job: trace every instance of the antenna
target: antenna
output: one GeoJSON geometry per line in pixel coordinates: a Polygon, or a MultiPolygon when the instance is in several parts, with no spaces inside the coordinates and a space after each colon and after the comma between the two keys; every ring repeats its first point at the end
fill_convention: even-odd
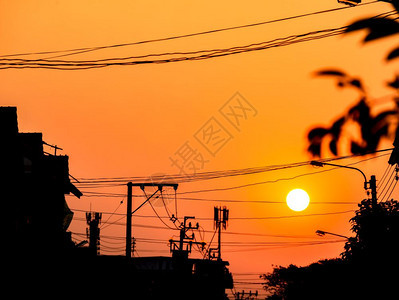
{"type": "Polygon", "coordinates": [[[221,261],[221,231],[222,227],[225,231],[226,230],[228,222],[229,216],[229,210],[224,206],[223,208],[219,207],[214,207],[214,229],[215,227],[217,231],[218,229],[218,246],[216,249],[214,248],[209,249],[209,258],[215,258],[215,257],[214,253],[212,256],[212,252],[217,251],[217,259],[221,261]]]}

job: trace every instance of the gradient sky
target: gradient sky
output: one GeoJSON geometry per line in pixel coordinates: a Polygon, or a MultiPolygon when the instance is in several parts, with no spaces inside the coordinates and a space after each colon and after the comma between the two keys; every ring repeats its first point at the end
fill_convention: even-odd
{"type": "MultiPolygon", "coordinates": [[[[358,99],[354,91],[337,89],[332,80],[314,77],[314,71],[326,68],[339,68],[363,79],[369,94],[378,99],[390,94],[384,82],[393,78],[398,63],[385,64],[384,56],[395,43],[390,39],[362,47],[361,40],[363,32],[265,50],[206,60],[136,66],[119,66],[93,70],[69,71],[30,69],[0,71],[0,105],[18,106],[19,128],[21,132],[43,132],[46,143],[55,144],[64,149],[61,153],[70,156],[70,173],[77,178],[148,176],[155,174],[175,174],[180,171],[170,161],[187,141],[208,161],[200,171],[217,171],[300,162],[311,159],[306,152],[306,134],[315,125],[328,125],[358,99]],[[222,124],[230,136],[228,142],[212,157],[194,136],[212,118],[222,124]],[[252,111],[237,129],[218,111],[238,93],[251,105],[252,111]]],[[[0,1],[0,55],[71,49],[133,42],[260,22],[341,7],[336,1],[192,1],[68,1],[34,0],[0,1]]],[[[328,204],[324,202],[357,202],[365,198],[362,176],[349,170],[342,169],[277,182],[218,192],[191,194],[179,196],[212,199],[274,201],[282,203],[265,204],[178,200],[178,216],[191,215],[200,218],[212,218],[214,205],[228,206],[231,218],[222,241],[243,243],[235,246],[224,244],[222,252],[238,282],[258,282],[255,275],[273,270],[271,265],[306,264],[325,258],[337,257],[343,250],[344,242],[307,246],[299,246],[290,242],[320,242],[337,240],[331,237],[320,238],[313,233],[319,229],[350,236],[350,220],[357,204],[328,204]],[[303,188],[309,193],[311,202],[307,210],[298,213],[290,210],[283,202],[287,193],[293,188],[303,188]],[[274,242],[274,246],[254,246],[254,243],[274,242]],[[232,218],[274,217],[265,220],[232,218]]],[[[62,59],[97,59],[154,53],[223,48],[250,44],[317,30],[344,26],[360,18],[390,11],[392,7],[385,3],[374,3],[368,5],[270,24],[163,42],[116,48],[67,57],[62,59]]],[[[320,170],[307,166],[288,170],[183,184],[179,185],[179,192],[220,188],[293,177],[320,170]]],[[[124,213],[126,202],[120,203],[123,198],[84,197],[79,200],[67,196],[69,206],[76,212],[70,230],[75,233],[85,233],[84,210],[124,213]]],[[[134,237],[164,239],[165,243],[136,243],[139,256],[168,255],[167,239],[178,233],[170,230],[133,227],[134,237]]],[[[368,175],[381,177],[387,165],[388,155],[355,165],[368,175]]],[[[102,229],[102,235],[124,237],[123,218],[120,223],[102,229]]],[[[210,242],[214,226],[210,220],[198,220],[205,231],[204,241],[210,242]]],[[[158,219],[136,217],[132,223],[165,227],[158,219]]],[[[150,206],[146,206],[138,214],[155,216],[150,206]]],[[[101,245],[123,249],[123,244],[108,244],[104,237],[101,245]]],[[[113,193],[126,193],[126,186],[112,188],[113,193]]],[[[236,287],[255,290],[258,286],[243,284],[236,287]]],[[[157,210],[160,215],[166,215],[164,208],[158,205],[157,210]]],[[[358,158],[339,162],[345,164],[362,160],[358,158]]],[[[172,200],[168,207],[174,213],[174,205],[172,200]]],[[[110,221],[117,220],[121,215],[113,215],[110,221]]],[[[387,141],[381,148],[392,147],[387,141]]]]}

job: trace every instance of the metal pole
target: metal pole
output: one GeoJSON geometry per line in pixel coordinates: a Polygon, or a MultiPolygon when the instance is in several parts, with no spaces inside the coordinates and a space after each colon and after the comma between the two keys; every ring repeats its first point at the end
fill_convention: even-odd
{"type": "MultiPolygon", "coordinates": [[[[218,234],[218,260],[221,260],[221,218],[220,214],[219,214],[218,231],[219,231],[218,234]]],[[[219,213],[221,212],[221,209],[219,209],[219,213]]]]}
{"type": "Polygon", "coordinates": [[[372,199],[372,207],[375,208],[377,204],[377,196],[376,183],[376,179],[375,175],[372,175],[369,182],[371,191],[372,199]]]}
{"type": "Polygon", "coordinates": [[[126,226],[126,256],[127,258],[131,258],[131,253],[132,233],[132,181],[127,184],[128,189],[127,192],[127,199],[126,226]]]}

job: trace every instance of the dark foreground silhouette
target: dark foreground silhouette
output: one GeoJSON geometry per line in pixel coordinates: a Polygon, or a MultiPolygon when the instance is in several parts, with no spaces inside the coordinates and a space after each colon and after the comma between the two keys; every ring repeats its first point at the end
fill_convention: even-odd
{"type": "Polygon", "coordinates": [[[79,198],[83,195],[70,181],[68,162],[68,156],[56,155],[57,147],[50,146],[44,142],[41,133],[19,133],[16,107],[0,107],[0,180],[4,237],[2,241],[4,253],[1,269],[3,294],[16,299],[29,297],[30,299],[38,297],[49,299],[71,298],[126,297],[133,299],[225,299],[225,288],[232,288],[232,277],[227,268],[228,262],[209,259],[192,259],[188,257],[189,252],[178,248],[171,257],[132,257],[99,255],[94,243],[88,247],[81,243],[77,244],[72,241],[71,233],[67,230],[73,216],[65,200],[65,194],[72,194],[79,198]],[[50,153],[44,150],[43,145],[49,148],[50,153]]]}

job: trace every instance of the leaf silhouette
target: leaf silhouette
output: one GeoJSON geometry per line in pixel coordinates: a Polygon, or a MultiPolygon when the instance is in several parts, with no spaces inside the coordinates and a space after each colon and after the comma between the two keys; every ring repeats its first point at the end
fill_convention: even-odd
{"type": "Polygon", "coordinates": [[[348,114],[353,120],[357,122],[362,126],[366,126],[369,122],[371,117],[370,114],[370,108],[367,104],[364,98],[362,98],[358,103],[349,110],[348,114]]]}
{"type": "Polygon", "coordinates": [[[399,33],[399,23],[392,19],[382,18],[371,18],[369,19],[363,19],[355,22],[348,26],[345,31],[346,33],[353,32],[358,30],[367,29],[369,30],[369,32],[364,39],[363,42],[367,42],[389,36],[399,33]]]}
{"type": "MultiPolygon", "coordinates": [[[[398,164],[399,166],[399,125],[396,130],[396,134],[395,139],[393,144],[395,147],[391,154],[391,155],[388,162],[391,165],[398,164]]],[[[319,156],[320,158],[320,155],[319,156]]]]}
{"type": "Polygon", "coordinates": [[[331,127],[330,131],[334,138],[334,139],[338,139],[339,135],[340,135],[341,131],[346,119],[345,117],[341,117],[341,118],[334,122],[332,126],[331,127]]]}
{"type": "Polygon", "coordinates": [[[320,127],[315,128],[308,133],[308,139],[310,143],[308,150],[313,156],[321,157],[322,146],[322,142],[329,136],[331,139],[328,146],[332,154],[338,155],[340,137],[344,134],[342,130],[346,122],[353,121],[359,124],[361,136],[361,140],[359,142],[351,141],[351,148],[350,150],[352,154],[363,154],[376,151],[382,138],[389,137],[390,128],[394,127],[399,115],[399,110],[386,110],[373,117],[371,113],[371,108],[366,101],[366,97],[362,99],[349,109],[349,110],[345,115],[338,119],[329,127],[324,128],[320,127]]]}
{"type": "Polygon", "coordinates": [[[398,115],[399,112],[395,110],[390,110],[382,112],[375,117],[374,121],[376,125],[377,126],[383,123],[384,125],[389,123],[389,117],[393,116],[398,115]]]}
{"type": "MultiPolygon", "coordinates": [[[[329,127],[324,128],[320,127],[315,128],[309,132],[308,137],[309,144],[308,151],[314,156],[321,157],[323,140],[329,139],[329,149],[334,155],[338,155],[338,150],[340,142],[340,137],[345,134],[342,130],[346,122],[354,121],[359,125],[361,138],[358,142],[351,141],[351,150],[352,154],[364,154],[370,152],[376,151],[382,138],[389,137],[392,127],[396,132],[395,144],[399,142],[399,128],[398,124],[399,118],[399,97],[393,97],[392,99],[396,105],[396,109],[386,110],[375,116],[371,112],[372,110],[367,101],[367,93],[360,79],[348,75],[343,71],[336,69],[326,69],[315,72],[317,76],[330,76],[336,79],[339,88],[350,87],[355,88],[360,92],[361,100],[351,107],[348,112],[338,119],[329,127]]],[[[363,43],[391,36],[399,33],[399,23],[394,19],[383,17],[374,17],[359,20],[348,26],[345,32],[348,33],[366,29],[367,33],[363,40],[363,43]]],[[[399,57],[399,47],[395,47],[388,55],[386,59],[388,61],[399,57]]],[[[394,79],[386,84],[390,87],[399,90],[399,74],[394,79]]],[[[382,0],[382,1],[391,3],[399,13],[399,0],[382,0]]],[[[390,160],[390,163],[398,160],[399,154],[397,150],[390,160]]]]}
{"type": "Polygon", "coordinates": [[[344,72],[337,70],[321,70],[316,72],[316,76],[334,76],[343,77],[347,76],[344,72]]]}
{"type": "Polygon", "coordinates": [[[389,60],[387,61],[397,58],[399,55],[399,47],[395,49],[390,52],[387,57],[386,60],[389,60]]]}
{"type": "MultiPolygon", "coordinates": [[[[394,79],[395,80],[393,80],[389,82],[387,82],[387,84],[388,86],[393,88],[395,89],[399,89],[399,77],[397,74],[394,79]]],[[[398,56],[399,54],[399,47],[398,49],[398,56]]]]}
{"type": "Polygon", "coordinates": [[[316,157],[320,157],[321,155],[321,144],[324,137],[328,134],[329,134],[329,130],[325,128],[321,127],[319,127],[312,129],[308,134],[308,139],[310,143],[307,150],[312,156],[316,157]]]}
{"type": "Polygon", "coordinates": [[[357,155],[361,154],[365,152],[363,147],[362,147],[357,143],[353,141],[351,143],[351,153],[357,155]]]}
{"type": "Polygon", "coordinates": [[[331,152],[336,156],[337,154],[337,141],[338,140],[334,139],[330,141],[329,146],[331,152]]]}
{"type": "Polygon", "coordinates": [[[307,151],[314,157],[321,157],[321,143],[311,143],[308,147],[307,151]]]}
{"type": "Polygon", "coordinates": [[[362,85],[361,81],[357,79],[354,79],[350,81],[349,84],[353,86],[358,88],[359,89],[363,91],[364,90],[362,85]]]}
{"type": "Polygon", "coordinates": [[[330,132],[329,131],[329,130],[325,128],[321,127],[319,127],[312,129],[308,134],[308,140],[311,141],[317,139],[321,139],[330,132]]]}

